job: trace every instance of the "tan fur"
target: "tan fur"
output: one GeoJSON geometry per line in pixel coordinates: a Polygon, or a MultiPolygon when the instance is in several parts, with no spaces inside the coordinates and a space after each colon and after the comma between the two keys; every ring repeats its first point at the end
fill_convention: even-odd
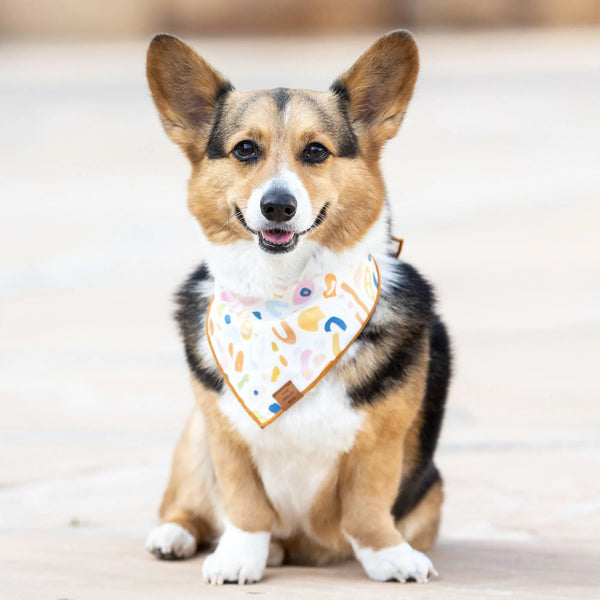
{"type": "MultiPolygon", "coordinates": [[[[230,155],[224,160],[209,160],[206,156],[206,144],[211,120],[206,116],[215,103],[216,93],[227,81],[184,43],[173,38],[161,39],[151,45],[148,55],[147,74],[154,99],[167,133],[186,153],[192,164],[192,174],[189,184],[189,208],[200,223],[208,239],[215,243],[226,244],[252,237],[234,217],[236,206],[244,213],[251,191],[274,175],[283,162],[299,176],[310,197],[314,219],[326,203],[329,216],[321,226],[306,236],[337,252],[358,242],[379,216],[384,200],[384,187],[378,164],[381,147],[397,130],[411,95],[418,68],[416,45],[408,34],[399,46],[386,36],[377,42],[339,81],[352,90],[350,116],[359,131],[360,156],[352,159],[336,158],[338,149],[328,131],[334,131],[341,117],[336,96],[330,91],[290,90],[289,117],[287,124],[281,117],[273,100],[263,90],[243,93],[234,90],[228,94],[225,104],[226,150],[229,154],[239,141],[253,138],[266,149],[266,158],[253,165],[243,164],[230,155]],[[321,165],[305,165],[297,156],[308,142],[320,142],[334,154],[321,165]],[[377,98],[379,112],[375,111],[376,103],[366,92],[373,89],[373,77],[382,77],[382,69],[391,71],[389,78],[397,78],[399,87],[387,91],[388,97],[377,98]],[[386,63],[377,69],[375,64],[383,56],[386,63]],[[190,114],[190,106],[195,103],[201,107],[190,114]]],[[[388,90],[379,82],[375,82],[375,90],[388,90]]]]}
{"type": "MultiPolygon", "coordinates": [[[[422,357],[410,374],[405,385],[374,406],[365,409],[366,418],[352,450],[340,460],[339,468],[324,483],[311,508],[310,522],[314,540],[300,533],[282,541],[288,561],[303,564],[326,564],[351,555],[351,548],[341,530],[356,539],[361,546],[379,549],[406,541],[418,548],[428,548],[436,537],[443,494],[441,484],[434,485],[419,504],[402,520],[395,525],[390,511],[399,487],[403,466],[413,461],[417,446],[411,442],[411,437],[418,429],[420,401],[423,395],[429,348],[425,342],[422,357]]],[[[220,506],[224,506],[228,516],[233,524],[248,531],[269,531],[278,517],[271,506],[252,463],[249,450],[217,408],[215,395],[207,391],[199,382],[192,378],[192,384],[198,405],[191,417],[174,455],[171,479],[161,507],[161,521],[179,523],[193,534],[200,545],[212,541],[221,530],[217,515],[220,506]],[[214,471],[201,463],[212,458],[214,471]],[[203,413],[208,421],[205,427],[203,413]]]]}
{"type": "Polygon", "coordinates": [[[340,77],[339,82],[351,90],[350,99],[350,114],[355,124],[361,133],[362,149],[369,161],[377,161],[381,147],[385,142],[396,134],[412,95],[419,68],[418,51],[415,41],[408,32],[394,32],[379,39],[357,60],[350,70],[340,77]]]}
{"type": "Polygon", "coordinates": [[[227,100],[227,111],[235,115],[249,99],[255,100],[244,112],[238,129],[226,146],[230,152],[240,140],[252,138],[268,148],[266,159],[253,166],[243,164],[231,157],[223,161],[211,161],[204,158],[194,167],[189,186],[189,207],[210,240],[217,243],[230,243],[252,237],[234,217],[235,206],[245,213],[247,202],[252,190],[274,176],[284,163],[299,176],[311,200],[314,220],[325,203],[329,206],[329,217],[323,225],[308,235],[324,246],[338,252],[357,243],[378,218],[383,205],[384,191],[382,179],[376,165],[368,164],[360,158],[329,160],[317,167],[302,164],[297,155],[308,142],[320,142],[335,153],[337,149],[333,141],[325,132],[321,118],[307,98],[314,99],[333,120],[337,112],[336,100],[330,92],[318,92],[291,90],[290,118],[287,124],[278,119],[277,109],[272,99],[254,92],[243,93],[233,92],[227,100]]]}
{"type": "Polygon", "coordinates": [[[207,441],[203,414],[196,408],[189,418],[184,431],[176,447],[172,463],[170,480],[164,495],[160,511],[161,522],[175,522],[189,531],[196,539],[198,544],[208,543],[215,537],[218,527],[215,506],[220,495],[218,489],[207,441]]]}
{"type": "Polygon", "coordinates": [[[402,460],[405,437],[416,415],[423,397],[428,363],[428,345],[424,344],[421,358],[412,370],[402,388],[394,391],[384,400],[366,409],[367,418],[350,453],[342,463],[340,471],[340,494],[342,506],[342,530],[355,539],[361,547],[368,547],[376,550],[401,543],[402,537],[395,527],[391,513],[391,508],[397,495],[402,474],[402,460]]]}
{"type": "MultiPolygon", "coordinates": [[[[155,39],[149,50],[147,72],[152,94],[167,133],[184,151],[193,165],[189,188],[189,207],[211,243],[228,244],[253,237],[235,217],[237,208],[244,214],[252,191],[285,167],[296,173],[309,195],[314,219],[325,205],[329,206],[324,223],[306,235],[337,252],[355,245],[378,219],[384,203],[384,186],[378,163],[381,147],[398,129],[412,93],[418,69],[417,47],[409,34],[397,33],[380,39],[337,81],[349,95],[349,117],[358,136],[359,155],[352,158],[337,157],[335,131],[343,124],[337,95],[331,91],[286,90],[290,95],[285,118],[271,95],[264,91],[242,93],[234,90],[227,93],[221,116],[223,159],[213,161],[207,157],[207,137],[212,128],[217,96],[227,81],[183,42],[164,36],[155,39]],[[265,153],[255,164],[241,163],[230,154],[238,141],[253,139],[265,153]],[[308,165],[301,160],[303,147],[315,141],[329,149],[332,155],[322,164],[308,165]]],[[[409,475],[418,458],[418,434],[423,421],[419,411],[425,388],[429,356],[427,337],[423,338],[421,354],[401,386],[373,405],[361,408],[366,414],[353,446],[322,485],[309,512],[312,537],[300,532],[283,541],[288,561],[323,563],[350,555],[351,547],[345,533],[361,546],[376,550],[397,545],[406,539],[420,548],[428,547],[436,537],[443,494],[441,484],[434,484],[419,504],[399,523],[394,523],[391,510],[403,476],[409,475]]],[[[212,541],[222,530],[222,510],[236,527],[248,532],[271,531],[278,519],[251,458],[250,450],[217,407],[217,397],[192,377],[197,406],[175,451],[170,482],[161,507],[161,520],[181,524],[200,543],[212,541]]],[[[365,364],[375,365],[386,357],[388,349],[383,345],[363,350],[362,364],[349,359],[337,372],[348,386],[358,386],[369,375],[365,364]]]]}
{"type": "Polygon", "coordinates": [[[440,523],[441,508],[444,498],[443,485],[440,480],[432,485],[428,491],[416,507],[405,517],[396,523],[396,525],[405,539],[416,549],[422,551],[428,551],[433,545],[437,537],[440,523]]]}
{"type": "Polygon", "coordinates": [[[183,42],[172,36],[155,36],[148,50],[147,61],[147,77],[153,98],[159,112],[164,128],[173,141],[180,145],[192,163],[196,161],[200,153],[204,152],[205,141],[212,118],[217,92],[227,81],[183,42]]]}
{"type": "Polygon", "coordinates": [[[276,515],[267,498],[261,481],[256,472],[248,447],[233,429],[223,414],[217,409],[215,396],[207,392],[201,384],[192,378],[192,385],[198,404],[206,416],[208,441],[218,483],[227,517],[231,523],[242,530],[250,532],[259,531],[270,531],[275,523],[276,515]]]}

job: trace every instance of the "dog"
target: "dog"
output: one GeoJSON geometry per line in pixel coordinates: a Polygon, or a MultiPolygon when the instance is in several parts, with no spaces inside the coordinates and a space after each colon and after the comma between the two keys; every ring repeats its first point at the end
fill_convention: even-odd
{"type": "Polygon", "coordinates": [[[437,538],[443,494],[442,480],[433,460],[443,416],[451,368],[451,354],[447,330],[435,311],[433,289],[413,267],[397,258],[391,238],[390,210],[379,165],[381,148],[398,131],[412,94],[419,68],[417,46],[408,31],[394,31],[379,39],[325,92],[281,88],[241,93],[185,43],[167,33],[155,36],[147,53],[147,76],[151,93],[166,133],[183,151],[191,163],[188,206],[201,226],[204,261],[177,292],[177,317],[197,402],[174,453],[170,478],[160,510],[161,524],[148,535],[147,549],[161,559],[190,558],[203,546],[214,545],[202,566],[203,581],[213,584],[259,582],[266,568],[284,563],[322,565],[355,555],[370,579],[425,582],[437,573],[425,553],[437,538]]]}

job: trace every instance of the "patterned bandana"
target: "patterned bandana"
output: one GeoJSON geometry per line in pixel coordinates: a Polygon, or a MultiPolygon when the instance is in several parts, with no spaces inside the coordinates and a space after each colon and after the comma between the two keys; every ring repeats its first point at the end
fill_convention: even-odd
{"type": "Polygon", "coordinates": [[[237,297],[217,284],[207,315],[207,337],[215,360],[225,380],[241,404],[262,429],[311,390],[335,364],[363,330],[374,311],[379,295],[379,271],[375,261],[370,255],[362,261],[346,266],[335,273],[328,273],[304,280],[269,299],[237,297]]]}

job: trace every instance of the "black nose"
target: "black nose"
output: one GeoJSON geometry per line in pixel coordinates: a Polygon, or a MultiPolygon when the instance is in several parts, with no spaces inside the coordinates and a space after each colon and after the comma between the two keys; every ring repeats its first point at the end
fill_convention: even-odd
{"type": "Polygon", "coordinates": [[[260,204],[261,212],[268,220],[276,222],[284,222],[289,220],[296,214],[297,202],[295,197],[285,191],[275,189],[265,193],[261,200],[260,204]]]}

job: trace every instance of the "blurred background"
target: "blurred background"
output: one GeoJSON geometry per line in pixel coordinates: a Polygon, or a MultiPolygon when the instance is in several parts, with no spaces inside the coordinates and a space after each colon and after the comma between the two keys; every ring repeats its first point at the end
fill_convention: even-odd
{"type": "Polygon", "coordinates": [[[317,0],[255,0],[251,2],[244,0],[82,0],[0,0],[0,32],[11,35],[93,36],[100,38],[147,35],[160,30],[174,30],[187,34],[220,35],[278,35],[283,33],[300,34],[329,34],[365,31],[402,26],[408,28],[471,28],[587,25],[600,22],[600,3],[596,0],[486,0],[481,2],[470,0],[331,0],[324,2],[317,0]]]}
{"type": "MultiPolygon", "coordinates": [[[[157,563],[143,551],[144,536],[155,521],[174,446],[193,401],[183,351],[172,317],[172,292],[200,260],[196,224],[186,209],[187,160],[164,135],[145,83],[145,51],[152,34],[164,30],[184,38],[240,89],[283,86],[325,89],[381,34],[398,26],[412,29],[421,51],[421,75],[400,134],[385,147],[382,163],[395,216],[395,234],[405,237],[403,258],[417,266],[438,288],[439,306],[454,339],[456,369],[438,456],[447,494],[440,540],[431,555],[442,577],[433,585],[412,591],[416,597],[435,597],[597,598],[600,518],[600,392],[597,375],[600,335],[600,257],[596,251],[600,213],[600,3],[596,0],[455,0],[333,0],[329,2],[268,0],[103,0],[0,0],[0,540],[0,597],[107,598],[173,598],[215,594],[200,588],[200,564],[157,563]]],[[[354,563],[322,571],[287,569],[252,589],[271,597],[303,597],[300,589],[318,585],[318,597],[396,597],[395,587],[371,587],[354,563]]],[[[219,597],[238,594],[229,587],[219,597]]]]}

